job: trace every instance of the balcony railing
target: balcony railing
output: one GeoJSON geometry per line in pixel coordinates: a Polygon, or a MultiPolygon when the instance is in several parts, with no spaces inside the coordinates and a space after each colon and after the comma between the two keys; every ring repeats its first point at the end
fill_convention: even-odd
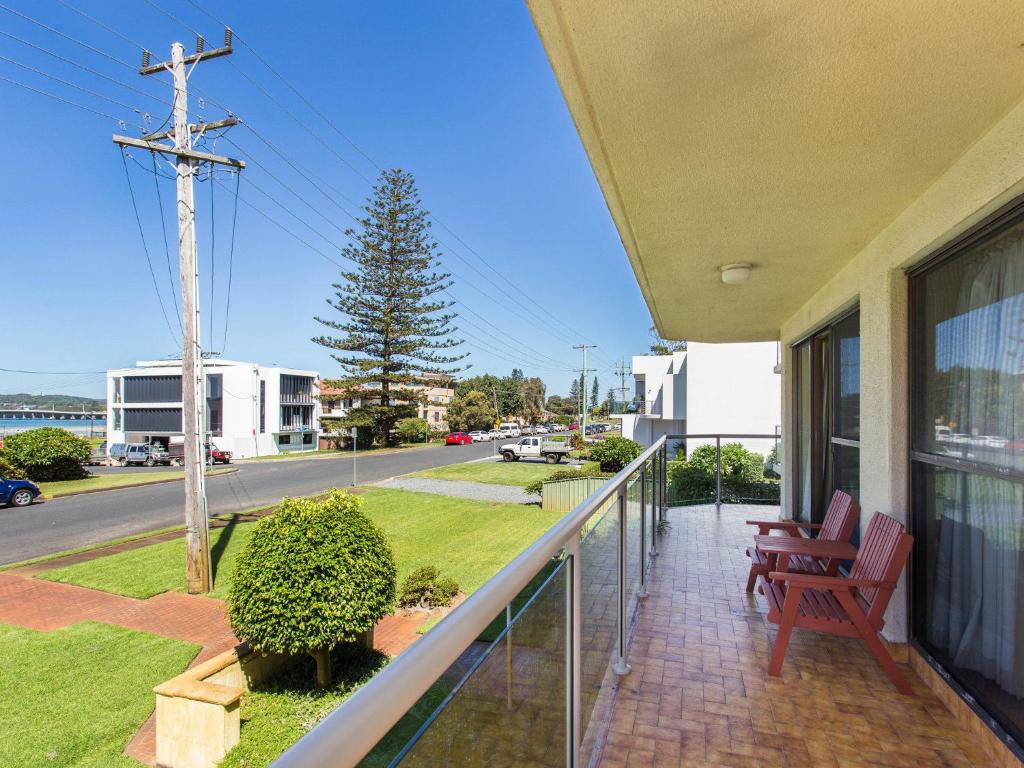
{"type": "Polygon", "coordinates": [[[616,415],[652,415],[660,413],[660,400],[641,400],[640,399],[627,401],[613,401],[610,406],[609,414],[616,415]]]}
{"type": "Polygon", "coordinates": [[[432,765],[485,764],[491,755],[503,755],[505,765],[584,765],[608,720],[602,714],[617,676],[628,673],[628,627],[639,600],[645,598],[649,562],[656,554],[656,530],[665,499],[666,438],[662,438],[580,504],[277,760],[276,766],[355,766],[371,751],[376,765],[432,765]]]}
{"type": "MultiPolygon", "coordinates": [[[[650,564],[658,555],[658,529],[670,499],[669,464],[679,442],[694,439],[742,439],[777,440],[777,435],[674,435],[663,437],[581,503],[277,760],[278,768],[317,766],[356,767],[367,755],[371,766],[455,765],[586,766],[607,733],[616,680],[629,672],[630,624],[647,591],[650,564]]],[[[725,472],[716,470],[717,499],[722,500],[725,472]]]]}

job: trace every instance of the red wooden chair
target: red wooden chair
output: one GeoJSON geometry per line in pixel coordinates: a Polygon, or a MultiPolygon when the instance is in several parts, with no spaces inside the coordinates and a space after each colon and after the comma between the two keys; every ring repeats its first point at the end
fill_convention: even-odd
{"type": "MultiPolygon", "coordinates": [[[[758,521],[748,520],[746,524],[758,526],[758,535],[768,535],[773,530],[780,530],[791,536],[805,536],[804,530],[817,530],[819,539],[848,542],[858,521],[860,508],[850,495],[840,490],[835,490],[822,524],[805,523],[794,521],[758,521]]],[[[791,556],[787,570],[811,574],[833,576],[837,571],[840,561],[833,558],[823,562],[816,558],[805,555],[791,556]]],[[[769,569],[768,557],[754,545],[745,550],[751,562],[746,591],[752,593],[758,576],[767,576],[769,569]]]]}
{"type": "Polygon", "coordinates": [[[842,636],[861,637],[900,692],[907,695],[915,695],[878,636],[884,624],[883,615],[913,545],[913,537],[905,531],[903,524],[877,511],[871,520],[849,578],[786,572],[772,572],[761,582],[769,604],[768,621],[780,625],[769,667],[769,675],[780,675],[792,629],[796,627],[842,636]]]}

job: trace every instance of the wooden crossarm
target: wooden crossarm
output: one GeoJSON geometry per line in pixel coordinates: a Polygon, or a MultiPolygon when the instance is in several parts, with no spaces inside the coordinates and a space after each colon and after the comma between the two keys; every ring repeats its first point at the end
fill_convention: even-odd
{"type": "Polygon", "coordinates": [[[858,579],[824,576],[793,572],[782,572],[774,571],[769,574],[769,579],[788,582],[790,586],[804,588],[822,589],[831,591],[842,590],[849,590],[854,588],[891,590],[895,589],[896,583],[892,582],[867,579],[858,579]]]}

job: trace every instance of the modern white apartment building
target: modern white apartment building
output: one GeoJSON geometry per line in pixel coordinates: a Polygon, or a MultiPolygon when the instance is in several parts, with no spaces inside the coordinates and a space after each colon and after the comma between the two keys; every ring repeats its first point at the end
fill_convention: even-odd
{"type": "MultiPolygon", "coordinates": [[[[316,371],[264,366],[253,363],[224,360],[206,360],[205,364],[206,380],[206,425],[211,442],[239,458],[316,449],[319,426],[318,375],[316,371]]],[[[108,445],[123,442],[153,442],[167,445],[182,440],[182,396],[180,360],[141,361],[133,368],[109,370],[107,374],[108,445]]]]}
{"type": "MultiPolygon", "coordinates": [[[[725,344],[690,343],[687,350],[667,355],[634,356],[631,361],[635,388],[633,399],[621,404],[623,435],[647,446],[663,435],[684,434],[779,434],[781,422],[781,376],[776,372],[778,347],[774,342],[725,344]]],[[[775,445],[773,440],[741,439],[748,449],[765,454],[775,445]]],[[[695,439],[686,441],[688,450],[711,440],[695,439]]]]}

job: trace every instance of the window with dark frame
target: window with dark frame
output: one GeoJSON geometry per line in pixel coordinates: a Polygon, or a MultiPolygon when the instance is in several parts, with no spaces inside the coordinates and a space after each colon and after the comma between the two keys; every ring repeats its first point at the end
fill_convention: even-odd
{"type": "Polygon", "coordinates": [[[998,215],[910,274],[911,326],[911,445],[912,513],[915,538],[912,598],[913,639],[917,646],[1021,745],[1024,741],[1024,206],[1024,202],[998,215]]]}
{"type": "Polygon", "coordinates": [[[834,490],[844,490],[859,501],[860,342],[859,309],[855,309],[841,316],[793,347],[791,351],[794,368],[794,427],[796,460],[791,470],[791,500],[795,519],[820,524],[834,490]]]}

